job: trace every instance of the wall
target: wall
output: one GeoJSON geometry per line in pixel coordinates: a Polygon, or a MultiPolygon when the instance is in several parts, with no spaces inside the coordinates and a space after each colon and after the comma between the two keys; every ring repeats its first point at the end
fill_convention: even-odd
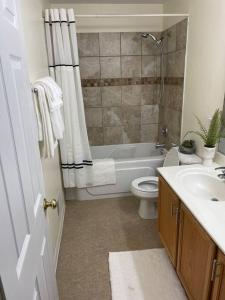
{"type": "Polygon", "coordinates": [[[187,19],[180,22],[166,30],[161,33],[164,38],[164,56],[163,60],[164,64],[165,83],[164,92],[163,96],[160,101],[159,112],[159,139],[160,143],[165,143],[167,148],[171,148],[171,144],[180,144],[181,122],[182,115],[183,97],[183,87],[184,77],[185,59],[186,49],[187,27],[187,19]],[[161,129],[166,126],[168,129],[168,134],[165,138],[161,133],[161,129]]]}
{"type": "Polygon", "coordinates": [[[158,102],[159,98],[157,94],[158,89],[157,82],[157,75],[159,75],[159,51],[151,39],[145,39],[141,37],[140,33],[125,32],[121,33],[82,33],[78,34],[78,44],[80,60],[80,66],[82,81],[86,118],[89,140],[91,145],[99,145],[146,142],[156,142],[158,133],[158,102]]]}
{"type": "MultiPolygon", "coordinates": [[[[118,32],[122,31],[131,32],[139,32],[148,30],[151,31],[163,31],[163,17],[156,17],[152,18],[146,17],[116,17],[98,18],[92,17],[94,18],[77,18],[77,32],[118,32]]],[[[76,14],[86,14],[84,15],[93,14],[149,14],[161,14],[163,11],[163,4],[73,4],[67,4],[63,3],[61,4],[52,4],[51,7],[55,7],[74,8],[76,14]]]]}
{"type": "MultiPolygon", "coordinates": [[[[182,127],[182,131],[181,136],[183,136],[187,130],[197,130],[198,126],[194,116],[197,115],[206,125],[216,108],[222,109],[225,87],[225,37],[224,33],[225,23],[225,0],[219,0],[215,1],[207,0],[197,0],[181,1],[176,0],[169,3],[164,6],[164,13],[179,12],[186,12],[190,13],[188,39],[187,48],[187,58],[186,79],[184,97],[184,101],[182,127]]],[[[195,137],[200,155],[202,151],[202,143],[195,137]]]]}
{"type": "MultiPolygon", "coordinates": [[[[24,35],[25,47],[29,77],[32,84],[37,78],[48,75],[47,60],[45,45],[45,41],[43,21],[42,15],[43,9],[49,5],[48,0],[21,0],[21,9],[24,35]]],[[[62,225],[62,218],[64,214],[64,195],[61,181],[61,177],[59,161],[59,154],[57,149],[54,159],[47,159],[42,161],[46,198],[49,199],[56,198],[59,204],[59,210],[47,210],[47,221],[48,221],[53,251],[54,249],[54,258],[56,263],[58,252],[58,248],[60,240],[60,233],[62,225]]]]}

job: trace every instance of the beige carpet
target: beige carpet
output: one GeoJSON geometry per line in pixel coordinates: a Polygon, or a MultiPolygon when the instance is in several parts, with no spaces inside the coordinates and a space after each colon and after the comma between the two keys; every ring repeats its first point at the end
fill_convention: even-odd
{"type": "Polygon", "coordinates": [[[173,267],[164,249],[152,249],[150,250],[131,251],[110,253],[109,256],[109,265],[111,284],[112,296],[112,300],[188,300],[173,267]]]}
{"type": "Polygon", "coordinates": [[[61,300],[111,300],[111,295],[108,265],[108,256],[109,252],[147,249],[161,247],[157,231],[156,222],[151,220],[142,220],[137,213],[139,201],[132,197],[128,198],[112,199],[78,202],[80,201],[68,201],[67,203],[63,234],[59,257],[57,273],[57,278],[61,300]]]}

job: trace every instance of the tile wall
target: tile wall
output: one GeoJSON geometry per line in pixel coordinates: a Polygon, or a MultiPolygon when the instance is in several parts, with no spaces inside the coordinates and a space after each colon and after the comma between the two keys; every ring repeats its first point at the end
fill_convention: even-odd
{"type": "Polygon", "coordinates": [[[146,40],[143,40],[140,33],[83,33],[78,35],[78,42],[80,61],[80,65],[88,133],[89,138],[91,145],[99,145],[129,143],[145,142],[156,141],[158,133],[158,121],[159,111],[157,91],[158,53],[153,44],[150,47],[146,40]]]}
{"type": "Polygon", "coordinates": [[[164,50],[165,80],[165,86],[164,95],[162,99],[160,99],[159,106],[159,141],[166,144],[167,148],[170,148],[172,143],[179,144],[180,142],[181,120],[182,115],[183,95],[183,90],[185,59],[186,46],[187,26],[187,20],[183,20],[162,33],[165,38],[164,44],[165,44],[164,50]],[[168,129],[168,137],[161,136],[161,128],[165,125],[168,129]]]}
{"type": "MultiPolygon", "coordinates": [[[[180,108],[174,107],[175,103],[171,100],[169,102],[165,100],[166,95],[170,96],[171,90],[173,90],[175,85],[168,84],[168,88],[165,88],[165,97],[160,101],[159,93],[160,71],[160,52],[151,39],[146,39],[142,38],[140,33],[117,33],[78,33],[78,43],[82,84],[85,107],[86,118],[89,140],[91,145],[100,145],[145,142],[156,142],[158,139],[158,134],[160,125],[167,121],[165,118],[168,108],[177,114],[177,110],[181,114],[180,108]],[[159,111],[162,109],[163,113],[159,111]]],[[[173,77],[174,81],[177,81],[177,77],[183,76],[181,70],[183,67],[180,62],[183,55],[181,42],[178,38],[175,44],[179,44],[180,49],[173,49],[174,45],[170,39],[175,39],[173,34],[168,33],[168,38],[166,38],[165,58],[167,71],[166,75],[173,77]]],[[[159,38],[161,33],[153,33],[159,38]]],[[[179,85],[179,92],[182,87],[179,85]]],[[[171,81],[166,78],[168,83],[171,81]]]]}

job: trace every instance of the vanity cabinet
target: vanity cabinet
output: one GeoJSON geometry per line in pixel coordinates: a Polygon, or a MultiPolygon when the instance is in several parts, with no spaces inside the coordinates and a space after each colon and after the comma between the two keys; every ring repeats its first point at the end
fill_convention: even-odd
{"type": "Polygon", "coordinates": [[[225,255],[219,250],[216,258],[214,261],[214,265],[212,277],[213,281],[214,281],[213,286],[211,300],[224,300],[225,298],[225,255]]]}
{"type": "Polygon", "coordinates": [[[213,264],[216,252],[216,246],[207,233],[189,211],[183,204],[181,204],[180,211],[180,220],[179,233],[178,248],[177,271],[179,277],[190,299],[199,300],[204,300],[209,299],[211,288],[211,280],[213,264]]]}
{"type": "Polygon", "coordinates": [[[177,247],[178,233],[179,203],[179,199],[163,178],[159,177],[159,188],[158,209],[159,213],[158,224],[158,229],[161,240],[164,246],[167,250],[169,256],[174,266],[176,265],[177,255],[177,247]]]}
{"type": "Polygon", "coordinates": [[[219,250],[217,246],[202,226],[178,197],[172,189],[162,177],[159,177],[159,184],[158,211],[158,229],[161,240],[175,268],[181,282],[187,293],[188,299],[193,300],[225,300],[225,255],[219,250]]]}

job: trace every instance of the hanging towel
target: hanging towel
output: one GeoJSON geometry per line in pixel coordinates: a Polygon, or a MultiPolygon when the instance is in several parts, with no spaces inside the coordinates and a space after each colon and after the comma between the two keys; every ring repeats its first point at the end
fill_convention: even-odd
{"type": "Polygon", "coordinates": [[[39,85],[33,85],[36,90],[34,101],[35,105],[34,104],[37,119],[38,129],[38,136],[40,144],[40,146],[41,156],[45,158],[50,158],[54,157],[54,151],[57,145],[57,141],[54,136],[53,133],[51,120],[47,101],[45,91],[43,87],[39,85]]]}
{"type": "Polygon", "coordinates": [[[47,101],[49,108],[52,126],[53,131],[55,139],[59,140],[63,138],[64,126],[63,118],[62,117],[61,108],[63,104],[62,97],[62,91],[61,89],[51,77],[43,77],[45,78],[38,79],[35,83],[35,87],[39,86],[43,87],[45,92],[47,101]]]}
{"type": "Polygon", "coordinates": [[[93,161],[92,176],[93,176],[92,185],[94,186],[103,185],[116,184],[116,176],[115,163],[114,159],[97,159],[93,161]]]}

